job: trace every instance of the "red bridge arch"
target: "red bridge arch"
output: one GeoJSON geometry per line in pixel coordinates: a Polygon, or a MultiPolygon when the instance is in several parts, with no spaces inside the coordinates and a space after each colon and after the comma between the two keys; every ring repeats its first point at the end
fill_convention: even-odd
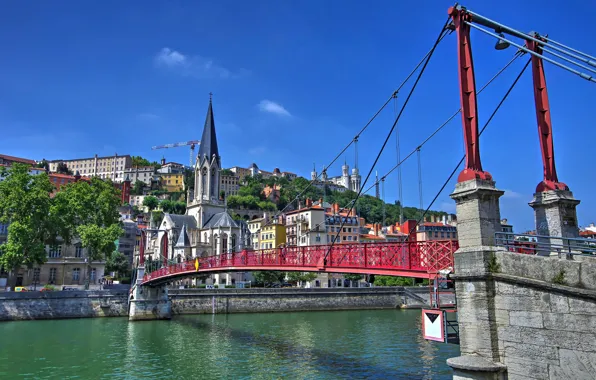
{"type": "Polygon", "coordinates": [[[422,278],[432,278],[442,269],[453,267],[453,254],[458,248],[458,241],[425,241],[423,242],[362,243],[348,244],[320,245],[257,250],[245,250],[238,252],[198,258],[199,268],[195,267],[195,259],[163,267],[144,275],[141,284],[151,286],[205,273],[211,273],[241,271],[290,271],[332,273],[345,273],[387,275],[422,278]]]}

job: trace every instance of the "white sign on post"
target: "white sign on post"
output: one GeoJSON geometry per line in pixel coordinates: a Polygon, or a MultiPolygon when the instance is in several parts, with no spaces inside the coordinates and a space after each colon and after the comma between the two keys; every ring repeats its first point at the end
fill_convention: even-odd
{"type": "Polygon", "coordinates": [[[445,342],[444,312],[441,310],[434,310],[422,309],[422,325],[423,337],[428,340],[438,341],[441,342],[445,342]]]}

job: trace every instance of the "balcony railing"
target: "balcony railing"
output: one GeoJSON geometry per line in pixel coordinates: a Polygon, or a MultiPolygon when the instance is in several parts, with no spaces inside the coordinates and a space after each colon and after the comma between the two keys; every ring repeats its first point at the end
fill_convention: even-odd
{"type": "Polygon", "coordinates": [[[497,232],[495,235],[495,242],[497,246],[501,246],[511,252],[544,256],[551,256],[555,255],[562,257],[575,255],[590,256],[596,257],[596,240],[592,239],[578,238],[566,238],[555,236],[534,235],[509,233],[505,232],[497,232]]]}

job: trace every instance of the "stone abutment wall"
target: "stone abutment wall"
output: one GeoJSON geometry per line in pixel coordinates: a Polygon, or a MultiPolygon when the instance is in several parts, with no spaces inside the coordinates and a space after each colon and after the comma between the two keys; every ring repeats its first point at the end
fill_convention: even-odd
{"type": "Polygon", "coordinates": [[[399,288],[333,289],[254,289],[192,290],[170,290],[169,295],[172,305],[172,314],[201,314],[232,313],[269,312],[296,311],[335,310],[366,309],[377,309],[396,308],[408,303],[404,298],[403,289],[399,288]]]}
{"type": "Polygon", "coordinates": [[[115,317],[128,315],[128,291],[70,291],[48,292],[6,292],[0,293],[0,321],[45,319],[83,318],[94,317],[115,317]]]}
{"type": "Polygon", "coordinates": [[[483,252],[462,252],[456,254],[456,288],[462,357],[450,363],[455,369],[455,379],[576,379],[596,379],[596,258],[568,260],[488,250],[483,252]],[[487,372],[478,371],[478,362],[473,362],[481,358],[493,364],[485,368],[487,372]],[[466,371],[467,361],[471,359],[475,371],[466,371]]]}

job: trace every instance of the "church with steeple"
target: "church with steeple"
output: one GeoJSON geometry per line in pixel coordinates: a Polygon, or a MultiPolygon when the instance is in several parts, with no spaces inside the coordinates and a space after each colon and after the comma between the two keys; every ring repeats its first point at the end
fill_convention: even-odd
{"type": "MultiPolygon", "coordinates": [[[[169,244],[168,255],[170,260],[177,262],[194,258],[236,252],[240,251],[246,247],[251,247],[250,234],[246,222],[234,220],[228,212],[225,202],[220,199],[220,172],[222,168],[216,132],[212,100],[211,95],[200,142],[200,145],[194,169],[195,178],[193,187],[188,190],[186,215],[165,214],[162,222],[159,228],[168,231],[169,244]]],[[[231,284],[236,281],[245,281],[241,273],[214,274],[212,281],[219,284],[231,284]]]]}

